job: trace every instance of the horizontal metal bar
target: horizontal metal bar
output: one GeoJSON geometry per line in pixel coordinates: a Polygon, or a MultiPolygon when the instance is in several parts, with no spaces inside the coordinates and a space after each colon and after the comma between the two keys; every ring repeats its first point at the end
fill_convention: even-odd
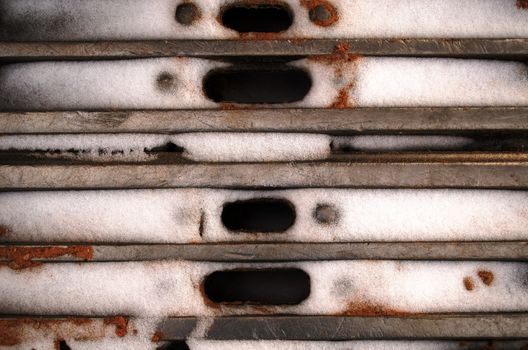
{"type": "MultiPolygon", "coordinates": [[[[158,324],[156,333],[160,340],[184,340],[199,332],[199,337],[208,340],[297,340],[314,341],[375,340],[379,339],[398,340],[426,339],[431,340],[493,340],[528,339],[528,315],[524,313],[511,313],[509,314],[444,314],[396,317],[351,317],[329,316],[269,316],[198,318],[194,317],[168,318],[158,324]]],[[[105,323],[102,317],[81,318],[69,317],[51,317],[29,316],[20,317],[0,316],[0,324],[6,324],[6,334],[16,332],[18,327],[34,324],[37,330],[40,325],[53,324],[54,332],[74,338],[86,333],[86,330],[104,328],[105,323]]],[[[130,324],[134,324],[134,319],[130,319],[130,324]]]]}
{"type": "Polygon", "coordinates": [[[396,242],[392,243],[377,242],[373,243],[272,243],[202,244],[189,244],[159,245],[146,244],[124,245],[87,245],[83,246],[59,245],[46,246],[36,245],[0,245],[0,262],[9,262],[10,255],[1,253],[16,249],[20,252],[17,256],[24,254],[34,262],[50,262],[54,261],[67,262],[83,261],[89,253],[91,262],[118,261],[143,261],[173,259],[226,262],[231,261],[250,261],[254,262],[275,261],[347,260],[354,259],[423,260],[496,260],[511,261],[528,260],[528,242],[396,242]],[[56,255],[46,254],[45,249],[59,251],[56,255]],[[69,255],[73,252],[86,252],[85,254],[69,255]]]}
{"type": "Polygon", "coordinates": [[[151,110],[141,111],[88,112],[78,111],[54,112],[0,112],[0,133],[65,133],[152,132],[229,131],[331,132],[335,133],[348,132],[366,132],[381,131],[385,132],[426,131],[504,130],[511,131],[528,130],[528,107],[491,107],[469,108],[365,108],[343,109],[279,109],[245,110],[182,110],[160,111],[151,110]]]}
{"type": "Polygon", "coordinates": [[[328,39],[306,40],[246,40],[242,39],[228,40],[174,40],[140,41],[60,42],[0,42],[0,58],[7,59],[51,59],[110,58],[127,57],[194,56],[202,56],[293,55],[329,54],[335,52],[338,43],[341,47],[349,47],[349,52],[365,55],[402,56],[440,56],[463,57],[495,57],[522,58],[528,56],[528,39],[395,39],[328,39]]]}
{"type": "Polygon", "coordinates": [[[317,162],[295,163],[252,163],[244,164],[204,163],[200,164],[140,165],[0,165],[0,190],[59,189],[162,188],[180,187],[217,188],[288,188],[315,187],[386,188],[390,187],[405,188],[502,188],[523,189],[528,188],[528,163],[357,163],[335,162],[317,162]]]}
{"type": "MultiPolygon", "coordinates": [[[[315,316],[301,317],[294,316],[272,317],[231,317],[215,318],[211,325],[206,330],[203,338],[222,340],[251,340],[256,339],[269,340],[273,339],[310,340],[341,340],[364,339],[410,339],[414,338],[425,339],[467,339],[490,338],[515,338],[524,339],[528,338],[528,314],[486,314],[484,315],[434,315],[406,317],[319,317],[315,316]]],[[[190,318],[173,318],[165,321],[161,324],[160,328],[165,340],[186,339],[201,320],[190,318]]]]}

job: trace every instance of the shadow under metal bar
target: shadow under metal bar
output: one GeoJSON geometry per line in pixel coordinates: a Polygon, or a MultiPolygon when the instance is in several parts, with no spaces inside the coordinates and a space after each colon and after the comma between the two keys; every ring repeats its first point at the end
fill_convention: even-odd
{"type": "Polygon", "coordinates": [[[337,44],[348,46],[351,53],[366,55],[401,56],[469,57],[522,58],[528,56],[528,39],[394,39],[359,39],[253,40],[236,39],[232,40],[168,40],[146,41],[113,41],[69,42],[0,42],[0,59],[44,59],[119,58],[178,56],[213,56],[284,55],[288,56],[297,55],[330,54],[334,52],[337,44]]]}

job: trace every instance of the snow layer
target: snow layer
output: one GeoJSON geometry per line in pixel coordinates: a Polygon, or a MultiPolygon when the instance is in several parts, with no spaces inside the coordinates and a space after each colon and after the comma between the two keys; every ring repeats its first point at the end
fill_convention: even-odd
{"type": "MultiPolygon", "coordinates": [[[[116,39],[227,39],[240,37],[237,32],[222,26],[217,18],[224,7],[238,0],[194,0],[201,13],[201,18],[189,26],[179,24],[175,19],[176,6],[184,1],[176,0],[89,0],[0,0],[1,23],[5,23],[0,34],[1,40],[79,40],[116,39]]],[[[528,12],[516,6],[516,0],[362,0],[331,0],[331,4],[337,9],[339,20],[330,27],[320,27],[310,21],[308,11],[301,0],[284,0],[293,11],[293,24],[287,31],[277,34],[277,38],[423,38],[528,38],[528,12]]]]}
{"type": "Polygon", "coordinates": [[[428,261],[385,261],[357,260],[352,261],[313,262],[266,264],[226,264],[178,261],[151,262],[93,263],[55,263],[28,270],[16,271],[5,267],[0,269],[0,313],[7,314],[73,315],[87,316],[114,315],[161,318],[169,316],[208,316],[238,314],[259,314],[263,310],[257,306],[228,304],[216,307],[202,295],[200,286],[205,276],[216,270],[246,268],[275,268],[294,267],[302,269],[309,275],[311,282],[311,293],[301,304],[286,306],[272,306],[275,314],[325,315],[348,314],[387,314],[469,312],[528,312],[527,263],[428,261]],[[471,279],[471,288],[468,288],[467,279],[471,279]]]}
{"type": "MultiPolygon", "coordinates": [[[[365,57],[356,60],[338,59],[307,59],[290,63],[309,72],[313,82],[310,90],[303,100],[291,103],[273,105],[277,107],[307,107],[311,108],[368,106],[511,106],[528,105],[528,69],[524,63],[480,60],[422,58],[393,58],[365,57]]],[[[225,104],[213,102],[205,96],[202,85],[202,79],[210,69],[226,66],[226,64],[197,58],[160,58],[136,60],[84,62],[45,62],[12,64],[3,66],[0,71],[0,110],[135,109],[188,109],[222,108],[225,104]],[[169,87],[160,85],[158,80],[168,73],[173,76],[169,87]]]]}
{"type": "Polygon", "coordinates": [[[218,162],[253,162],[322,160],[330,156],[331,148],[362,152],[440,150],[460,150],[474,142],[471,138],[455,136],[411,136],[399,135],[333,136],[321,134],[281,133],[187,133],[174,135],[158,134],[81,134],[35,135],[0,135],[0,151],[21,151],[60,152],[64,155],[82,159],[112,160],[144,160],[149,158],[153,149],[165,146],[171,143],[183,148],[182,156],[193,161],[218,162]]]}
{"type": "Polygon", "coordinates": [[[4,242],[63,242],[198,243],[244,241],[346,242],[379,241],[507,241],[528,239],[528,193],[523,191],[481,190],[433,190],[375,189],[369,190],[349,189],[309,189],[270,191],[253,191],[190,189],[152,190],[70,191],[0,193],[0,226],[6,231],[0,238],[4,242]],[[230,231],[222,224],[221,215],[225,203],[254,198],[279,198],[291,202],[296,212],[295,224],[284,233],[273,234],[267,233],[248,234],[230,231]],[[335,214],[332,222],[318,222],[315,213],[319,205],[329,205],[335,214]]]}
{"type": "Polygon", "coordinates": [[[7,151],[11,150],[30,151],[57,151],[67,152],[71,150],[84,152],[78,157],[103,158],[110,160],[122,158],[127,159],[136,157],[140,160],[149,157],[149,152],[156,148],[172,143],[183,148],[183,156],[194,161],[217,162],[291,161],[326,159],[330,154],[330,136],[326,135],[294,133],[189,133],[176,135],[154,134],[72,134],[50,135],[0,135],[0,150],[7,151]]]}

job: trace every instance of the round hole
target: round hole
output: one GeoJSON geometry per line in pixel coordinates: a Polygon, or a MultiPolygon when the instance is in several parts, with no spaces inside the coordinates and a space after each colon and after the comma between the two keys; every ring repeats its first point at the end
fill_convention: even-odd
{"type": "Polygon", "coordinates": [[[302,0],[302,4],[308,9],[309,19],[315,24],[319,26],[325,27],[330,26],[337,22],[339,18],[338,12],[336,8],[329,2],[325,0],[302,0]]]}
{"type": "Polygon", "coordinates": [[[193,24],[196,20],[200,18],[200,10],[195,4],[191,3],[184,3],[177,6],[176,11],[176,15],[175,15],[177,22],[183,25],[188,26],[193,24]]]}
{"type": "Polygon", "coordinates": [[[334,206],[326,204],[318,204],[314,212],[314,217],[316,221],[320,224],[327,225],[333,224],[337,222],[339,215],[337,210],[334,206]]]}
{"type": "Polygon", "coordinates": [[[168,72],[162,72],[157,76],[156,80],[156,84],[159,90],[163,92],[168,92],[174,90],[176,86],[176,79],[174,75],[168,72]]]}
{"type": "Polygon", "coordinates": [[[241,33],[277,33],[285,31],[293,24],[293,14],[288,5],[277,2],[269,3],[263,2],[261,3],[236,3],[229,6],[222,10],[221,17],[221,22],[223,26],[241,33]]]}

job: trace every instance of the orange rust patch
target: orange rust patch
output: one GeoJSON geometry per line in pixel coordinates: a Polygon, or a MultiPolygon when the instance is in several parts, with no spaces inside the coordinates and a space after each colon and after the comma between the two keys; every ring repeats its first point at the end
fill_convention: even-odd
{"type": "Polygon", "coordinates": [[[489,286],[493,283],[494,277],[493,273],[490,271],[484,270],[480,270],[476,273],[485,285],[489,286]]]}
{"type": "Polygon", "coordinates": [[[105,333],[93,327],[91,319],[83,318],[76,318],[72,317],[65,319],[29,318],[20,318],[9,320],[0,320],[0,345],[5,346],[13,346],[22,343],[25,337],[25,327],[32,328],[31,333],[39,332],[44,335],[53,335],[59,342],[65,338],[72,338],[78,340],[91,340],[100,339],[105,333]],[[70,325],[77,326],[72,328],[70,325]]]}
{"type": "Polygon", "coordinates": [[[301,0],[301,5],[309,11],[314,11],[316,7],[321,6],[329,13],[329,18],[322,20],[312,20],[313,23],[319,26],[326,27],[331,26],[339,20],[339,15],[337,10],[329,1],[323,0],[301,0]]]}
{"type": "Polygon", "coordinates": [[[21,325],[22,321],[18,320],[0,320],[0,345],[5,346],[12,346],[20,344],[22,336],[22,329],[21,325]]]}
{"type": "Polygon", "coordinates": [[[128,318],[121,316],[114,316],[116,317],[109,318],[105,318],[104,323],[106,325],[115,325],[115,334],[120,337],[123,337],[127,335],[128,321],[129,323],[128,318]]]}
{"type": "Polygon", "coordinates": [[[474,283],[472,278],[470,277],[466,277],[463,279],[463,283],[466,290],[471,291],[474,289],[474,283]]]}
{"type": "Polygon", "coordinates": [[[153,343],[157,343],[158,342],[164,337],[164,333],[160,331],[156,331],[152,337],[151,340],[153,343]]]}
{"type": "Polygon", "coordinates": [[[21,270],[42,265],[42,263],[34,260],[35,259],[52,259],[67,255],[71,256],[78,259],[87,261],[93,259],[93,247],[89,246],[76,246],[54,247],[35,247],[25,246],[21,247],[17,246],[5,246],[0,248],[0,259],[8,261],[7,266],[15,270],[21,270]]]}
{"type": "Polygon", "coordinates": [[[361,301],[359,302],[350,302],[346,310],[339,315],[346,316],[406,316],[413,315],[413,313],[405,311],[395,309],[365,301],[361,301]]]}
{"type": "Polygon", "coordinates": [[[517,8],[521,9],[528,10],[528,0],[517,0],[517,5],[516,3],[517,8]]]}

